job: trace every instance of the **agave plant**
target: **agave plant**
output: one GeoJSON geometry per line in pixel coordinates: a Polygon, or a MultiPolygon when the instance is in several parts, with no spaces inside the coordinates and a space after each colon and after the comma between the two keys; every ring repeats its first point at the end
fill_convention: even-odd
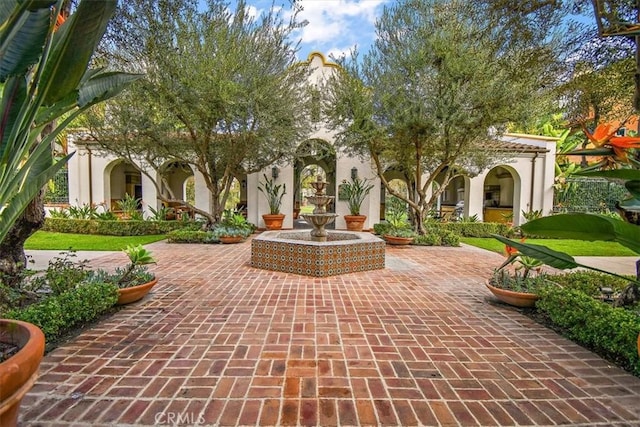
{"type": "Polygon", "coordinates": [[[97,69],[88,69],[89,62],[116,8],[117,0],[80,1],[74,13],[65,20],[60,15],[63,0],[2,0],[0,5],[0,83],[2,94],[0,111],[0,242],[4,239],[15,222],[30,202],[42,188],[68,160],[71,154],[55,162],[51,150],[51,144],[63,129],[89,107],[114,96],[140,76],[97,69]],[[52,130],[43,136],[43,129],[52,123],[52,130]]]}

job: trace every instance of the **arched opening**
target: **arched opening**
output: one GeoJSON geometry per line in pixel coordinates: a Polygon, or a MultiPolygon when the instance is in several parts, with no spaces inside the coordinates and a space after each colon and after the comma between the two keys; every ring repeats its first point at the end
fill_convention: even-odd
{"type": "Polygon", "coordinates": [[[491,169],[486,176],[484,181],[483,212],[483,217],[485,222],[514,223],[514,217],[519,211],[518,203],[520,190],[519,179],[516,172],[511,167],[505,166],[498,166],[491,169]]]}
{"type": "MultiPolygon", "coordinates": [[[[436,204],[436,215],[443,220],[458,220],[462,218],[465,212],[466,184],[465,176],[455,176],[448,184],[440,194],[436,204]]],[[[440,188],[444,183],[446,171],[442,171],[435,179],[434,186],[440,188]]]]}
{"type": "MultiPolygon", "coordinates": [[[[294,222],[294,228],[312,228],[305,220],[300,217],[300,213],[309,213],[313,210],[313,206],[307,203],[306,197],[315,193],[310,183],[317,180],[317,176],[322,176],[323,180],[329,183],[326,188],[326,195],[332,196],[336,196],[336,154],[334,149],[330,144],[323,140],[319,139],[312,139],[304,142],[299,145],[296,152],[297,158],[294,165],[294,210],[293,214],[294,222]]],[[[327,212],[335,212],[335,201],[327,206],[327,212]]],[[[335,228],[335,224],[331,224],[326,227],[327,229],[335,228]]]]}
{"type": "MultiPolygon", "coordinates": [[[[123,160],[118,160],[109,164],[104,171],[104,193],[107,199],[105,201],[111,211],[118,211],[118,202],[124,199],[128,196],[141,201],[143,197],[142,188],[142,177],[140,172],[131,164],[123,160]]],[[[142,207],[138,205],[138,210],[142,207]]]]}
{"type": "MultiPolygon", "coordinates": [[[[165,164],[161,170],[163,178],[161,185],[161,193],[164,198],[182,200],[191,204],[195,202],[195,184],[193,171],[187,163],[183,162],[172,161],[165,164]]],[[[167,218],[181,218],[187,216],[194,219],[194,212],[187,206],[180,202],[163,203],[170,211],[167,218]]]]}
{"type": "MultiPolygon", "coordinates": [[[[389,169],[385,171],[384,176],[392,189],[404,195],[408,195],[409,188],[406,177],[402,172],[395,169],[389,169]]],[[[399,209],[400,205],[406,206],[406,202],[402,201],[391,195],[391,194],[384,185],[380,187],[380,220],[384,220],[389,209],[399,209]]]]}

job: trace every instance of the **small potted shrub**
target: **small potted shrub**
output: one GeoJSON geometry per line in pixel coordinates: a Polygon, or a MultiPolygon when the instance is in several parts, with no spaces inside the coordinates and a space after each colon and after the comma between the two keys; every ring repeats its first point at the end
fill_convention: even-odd
{"type": "Polygon", "coordinates": [[[507,246],[506,251],[507,259],[499,268],[495,270],[492,276],[486,283],[487,288],[501,301],[507,304],[519,307],[533,307],[538,298],[537,292],[540,287],[550,284],[547,274],[540,271],[543,263],[531,257],[525,256],[521,254],[513,247],[507,246]],[[513,265],[512,272],[506,268],[513,265]]]}
{"type": "Polygon", "coordinates": [[[120,212],[116,214],[122,219],[125,220],[138,220],[143,218],[139,210],[139,206],[142,200],[134,197],[125,192],[123,199],[116,201],[117,207],[120,212]]]}
{"type": "Polygon", "coordinates": [[[356,177],[352,178],[351,182],[343,181],[340,187],[347,199],[350,215],[345,215],[344,217],[348,230],[353,231],[362,231],[366,220],[366,215],[360,215],[361,206],[365,198],[374,186],[366,179],[362,179],[356,177]]]}
{"type": "Polygon", "coordinates": [[[247,237],[253,233],[254,227],[251,223],[247,222],[246,218],[241,214],[229,210],[224,212],[224,217],[222,222],[213,229],[213,237],[226,244],[243,242],[247,237]]]}
{"type": "Polygon", "coordinates": [[[263,193],[267,199],[269,206],[269,214],[263,214],[262,217],[268,230],[281,230],[285,215],[280,213],[280,209],[283,197],[286,193],[286,183],[275,185],[275,179],[269,179],[264,173],[264,182],[258,186],[259,191],[263,193]]]}
{"type": "Polygon", "coordinates": [[[388,244],[397,245],[407,245],[411,244],[416,236],[416,234],[412,229],[411,225],[407,220],[406,210],[404,205],[400,199],[393,197],[389,201],[388,208],[386,212],[386,219],[388,226],[384,232],[383,237],[388,244]]]}
{"type": "Polygon", "coordinates": [[[153,287],[157,283],[157,279],[154,274],[148,271],[147,265],[152,264],[156,262],[150,251],[139,245],[135,246],[129,245],[124,251],[129,259],[129,264],[124,267],[119,267],[111,274],[103,270],[96,270],[91,272],[87,280],[93,282],[112,283],[118,285],[118,305],[128,304],[142,299],[153,287]]]}

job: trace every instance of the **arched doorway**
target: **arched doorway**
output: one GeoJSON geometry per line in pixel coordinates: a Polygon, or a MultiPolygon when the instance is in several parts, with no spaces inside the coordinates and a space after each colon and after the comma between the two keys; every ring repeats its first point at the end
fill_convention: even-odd
{"type": "MultiPolygon", "coordinates": [[[[467,182],[468,179],[463,176],[454,176],[449,182],[441,193],[437,201],[435,215],[444,220],[458,220],[462,218],[468,210],[465,209],[467,182]]],[[[446,171],[442,171],[436,178],[434,183],[434,187],[440,188],[444,183],[446,171]]],[[[452,174],[455,175],[457,171],[453,171],[452,174]]]]}
{"type": "Polygon", "coordinates": [[[118,207],[117,202],[123,199],[127,195],[136,199],[142,200],[143,196],[142,187],[142,175],[133,165],[126,161],[122,160],[117,160],[107,165],[104,171],[104,193],[106,197],[106,202],[110,210],[117,210],[118,207]]]}
{"type": "MultiPolygon", "coordinates": [[[[329,183],[326,189],[326,194],[330,196],[336,196],[336,156],[335,149],[326,141],[319,139],[310,139],[300,144],[296,151],[296,160],[294,166],[294,210],[293,214],[294,222],[294,228],[312,228],[308,223],[298,215],[301,213],[313,211],[313,206],[307,204],[306,197],[311,195],[315,192],[309,183],[317,180],[317,176],[322,176],[323,180],[329,183]]],[[[327,212],[335,212],[335,203],[331,203],[327,208],[327,212]]],[[[331,229],[335,228],[335,224],[332,223],[325,228],[331,229]]]]}
{"type": "Polygon", "coordinates": [[[487,174],[484,181],[483,212],[483,217],[485,222],[490,222],[513,223],[515,214],[516,216],[520,209],[518,202],[520,198],[520,180],[518,174],[512,167],[502,165],[492,168],[487,174]]]}

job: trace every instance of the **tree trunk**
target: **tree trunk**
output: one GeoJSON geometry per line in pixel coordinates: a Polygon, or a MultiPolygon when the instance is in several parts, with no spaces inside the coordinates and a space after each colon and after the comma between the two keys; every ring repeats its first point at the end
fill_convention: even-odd
{"type": "Polygon", "coordinates": [[[24,243],[32,234],[43,226],[45,216],[42,190],[29,204],[23,213],[15,223],[5,238],[0,244],[0,275],[4,284],[13,287],[19,284],[22,278],[21,274],[26,267],[27,260],[24,251],[24,243]]]}

